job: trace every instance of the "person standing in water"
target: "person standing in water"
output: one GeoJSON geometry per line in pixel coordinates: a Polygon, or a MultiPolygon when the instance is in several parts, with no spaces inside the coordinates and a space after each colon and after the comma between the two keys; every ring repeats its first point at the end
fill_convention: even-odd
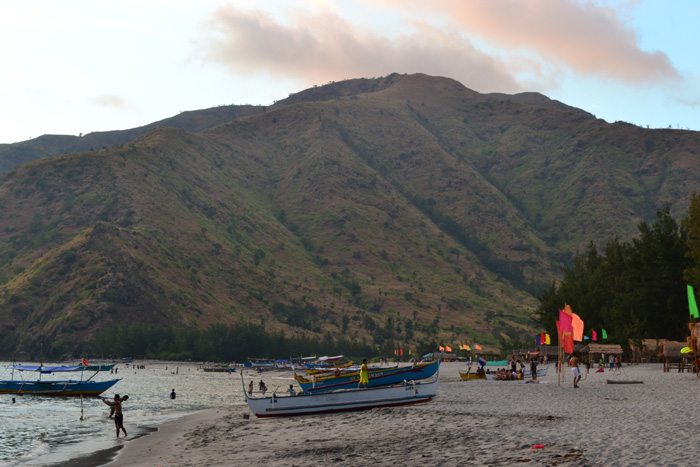
{"type": "Polygon", "coordinates": [[[115,394],[114,401],[110,401],[105,398],[102,398],[102,401],[106,404],[115,409],[114,422],[115,420],[116,433],[117,439],[119,436],[120,428],[124,433],[125,438],[127,433],[123,425],[122,403],[128,399],[128,394],[122,398],[120,398],[119,394],[115,394]]]}
{"type": "Polygon", "coordinates": [[[362,387],[367,388],[368,386],[368,370],[367,359],[363,359],[363,362],[360,369],[360,380],[358,386],[358,388],[362,387]]]}

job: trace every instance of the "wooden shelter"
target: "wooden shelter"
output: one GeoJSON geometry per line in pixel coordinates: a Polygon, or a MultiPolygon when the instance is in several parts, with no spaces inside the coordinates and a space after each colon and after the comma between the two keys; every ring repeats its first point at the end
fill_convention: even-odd
{"type": "Polygon", "coordinates": [[[592,363],[597,361],[601,359],[601,358],[605,359],[607,355],[615,355],[621,357],[624,352],[623,351],[620,345],[614,344],[600,344],[592,343],[582,349],[581,353],[588,353],[588,361],[592,363]]]}
{"type": "Polygon", "coordinates": [[[659,341],[659,357],[664,361],[664,372],[670,371],[672,365],[676,364],[679,372],[685,371],[688,368],[686,355],[681,353],[681,349],[687,346],[687,342],[673,341],[665,339],[659,341]]]}
{"type": "Polygon", "coordinates": [[[631,358],[633,362],[639,363],[656,362],[659,356],[659,339],[643,339],[635,344],[633,341],[630,345],[631,358]]]}

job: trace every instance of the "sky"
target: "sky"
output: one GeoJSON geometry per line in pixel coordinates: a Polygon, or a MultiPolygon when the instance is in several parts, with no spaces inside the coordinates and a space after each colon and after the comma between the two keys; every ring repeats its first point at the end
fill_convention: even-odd
{"type": "Polygon", "coordinates": [[[622,121],[649,128],[676,128],[700,131],[700,2],[693,0],[428,0],[58,0],[0,0],[0,144],[27,140],[46,134],[82,135],[91,132],[133,128],[176,115],[181,112],[232,104],[270,104],[309,87],[346,79],[383,76],[393,73],[418,73],[453,78],[474,91],[512,93],[534,91],[589,112],[609,122],[622,121]]]}

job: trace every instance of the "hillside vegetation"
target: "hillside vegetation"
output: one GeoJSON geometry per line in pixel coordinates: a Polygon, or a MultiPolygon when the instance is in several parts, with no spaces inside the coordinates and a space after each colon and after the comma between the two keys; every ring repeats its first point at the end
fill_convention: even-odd
{"type": "Polygon", "coordinates": [[[632,238],[641,220],[653,219],[657,209],[669,205],[672,216],[685,215],[692,192],[698,189],[698,133],[678,130],[649,130],[622,123],[612,124],[539,96],[535,100],[481,95],[450,79],[416,75],[392,75],[376,80],[353,80],[304,91],[274,105],[196,133],[158,126],[131,141],[92,151],[59,155],[14,167],[0,178],[0,354],[35,350],[39,341],[54,354],[89,349],[96,332],[109,326],[137,324],[205,329],[215,324],[254,324],[297,337],[338,337],[378,345],[473,341],[494,349],[502,339],[527,339],[535,330],[531,317],[539,295],[588,241],[603,244],[609,237],[632,238]]]}

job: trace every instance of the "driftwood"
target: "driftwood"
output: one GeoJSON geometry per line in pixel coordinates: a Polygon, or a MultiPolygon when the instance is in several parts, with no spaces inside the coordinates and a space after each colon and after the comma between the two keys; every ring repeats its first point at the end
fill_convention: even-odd
{"type": "Polygon", "coordinates": [[[643,384],[643,381],[631,380],[606,380],[606,384],[643,384]]]}

